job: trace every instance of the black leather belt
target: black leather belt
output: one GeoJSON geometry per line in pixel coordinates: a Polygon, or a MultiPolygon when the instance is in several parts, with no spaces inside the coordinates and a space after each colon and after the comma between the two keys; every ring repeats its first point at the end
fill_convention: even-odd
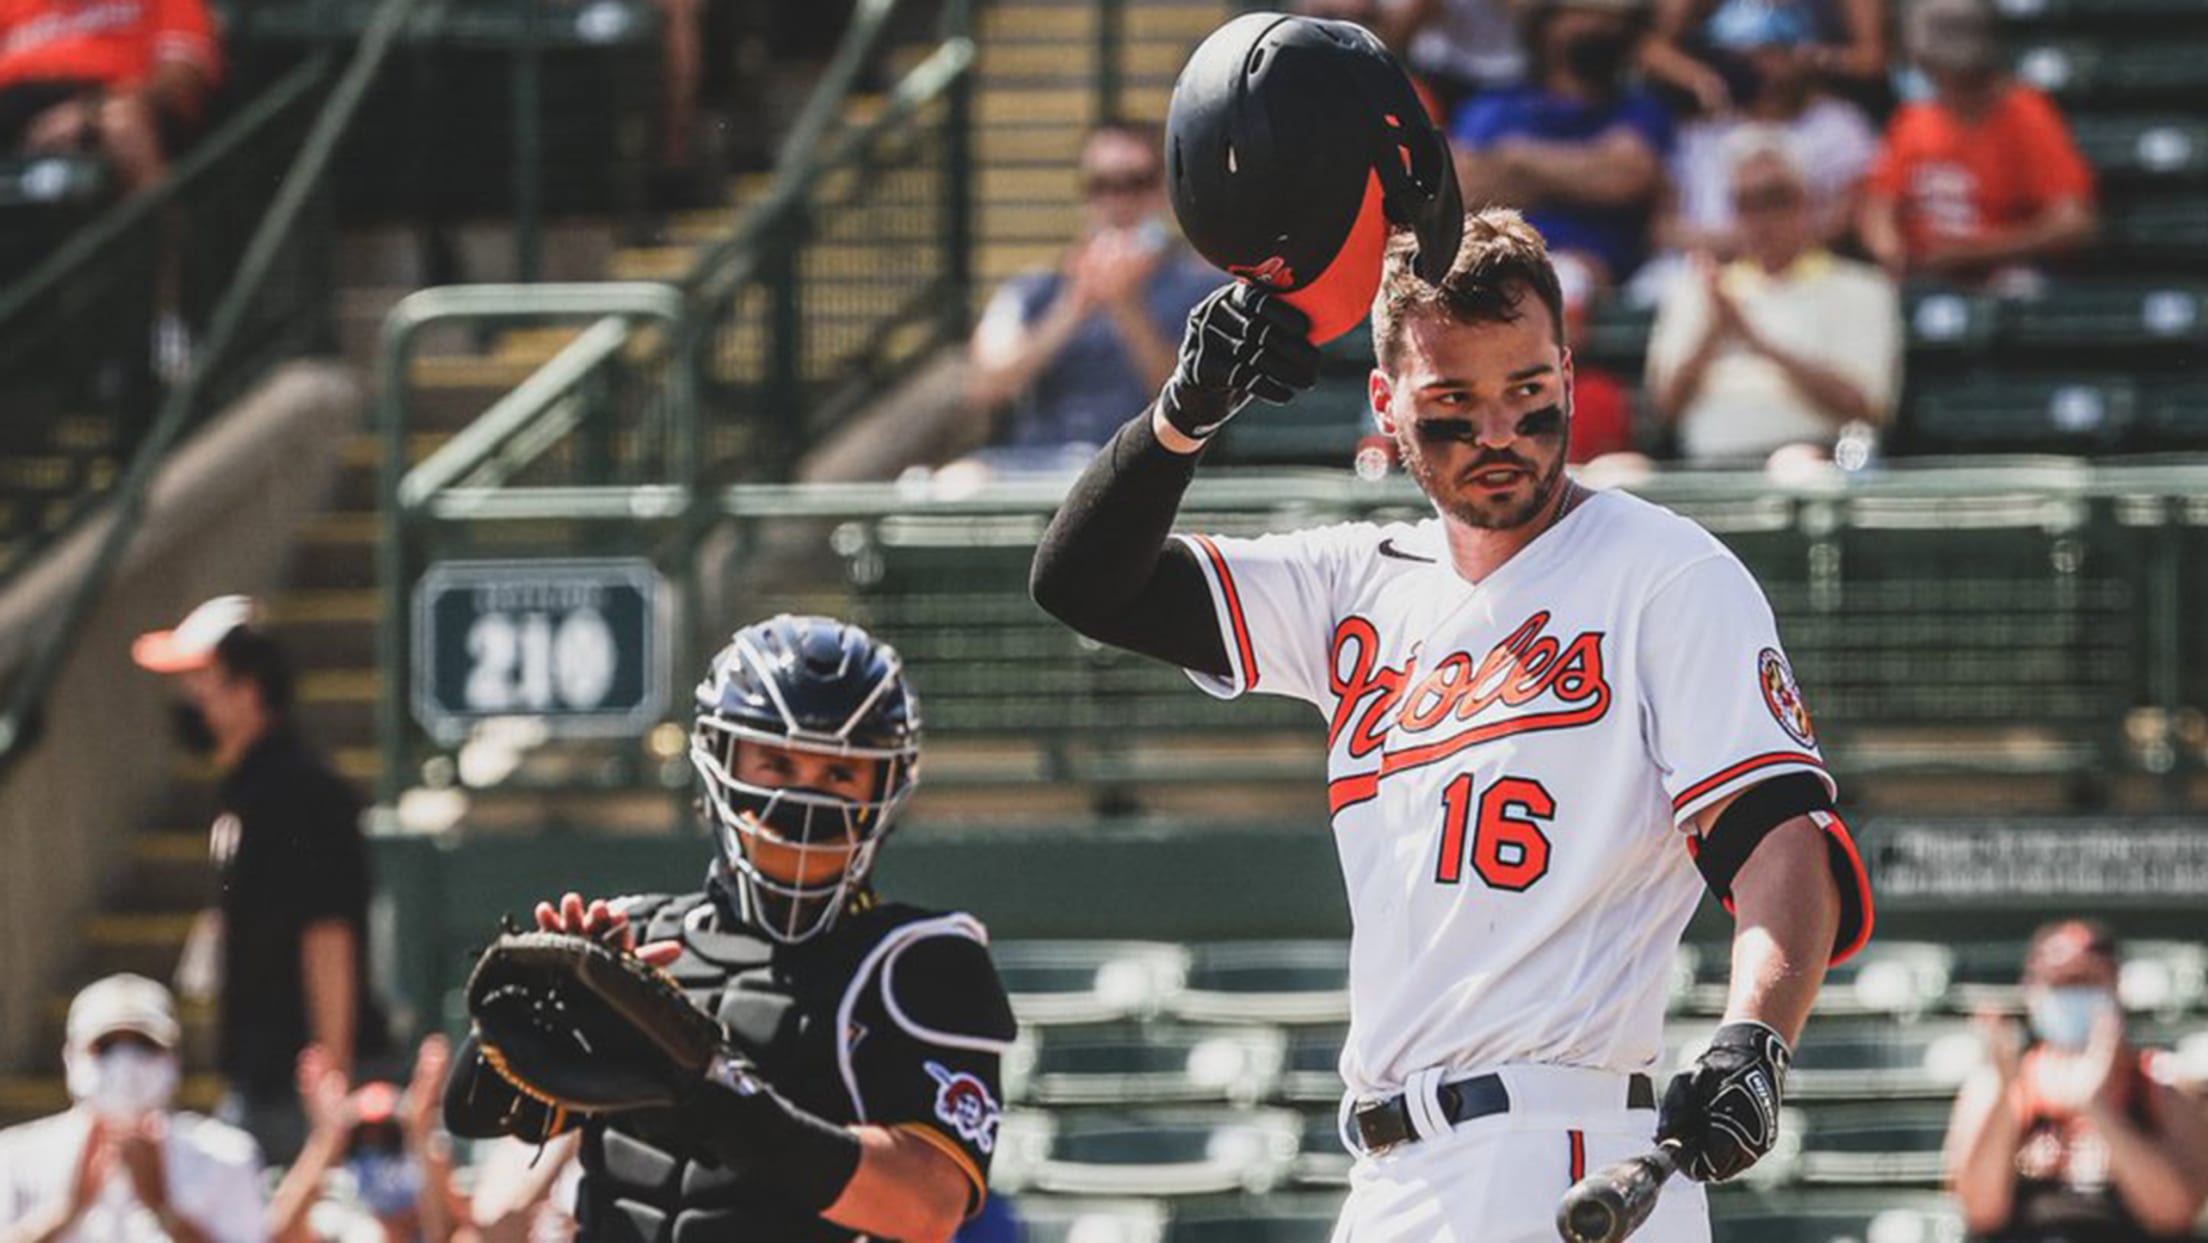
{"type": "MultiPolygon", "coordinates": [[[[1439,1085],[1435,1092],[1442,1116],[1453,1125],[1507,1111],[1512,1107],[1509,1095],[1500,1075],[1489,1073],[1439,1085]]],[[[1418,1138],[1406,1096],[1400,1095],[1357,1108],[1352,1115],[1352,1127],[1363,1151],[1369,1155],[1418,1138]]],[[[1635,1072],[1628,1077],[1627,1109],[1653,1109],[1656,1102],[1651,1078],[1635,1072]]]]}

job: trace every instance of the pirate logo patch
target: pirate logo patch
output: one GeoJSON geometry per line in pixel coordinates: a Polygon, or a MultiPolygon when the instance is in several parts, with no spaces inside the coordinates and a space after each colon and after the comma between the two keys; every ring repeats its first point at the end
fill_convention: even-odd
{"type": "Polygon", "coordinates": [[[1765,703],[1778,723],[1791,738],[1806,749],[1817,746],[1809,713],[1787,661],[1775,650],[1767,648],[1760,652],[1758,676],[1760,687],[1765,703]]]}
{"type": "Polygon", "coordinates": [[[983,1082],[971,1074],[953,1071],[932,1060],[924,1063],[924,1069],[939,1084],[935,1104],[935,1115],[958,1134],[984,1154],[993,1153],[1001,1110],[983,1082]]]}

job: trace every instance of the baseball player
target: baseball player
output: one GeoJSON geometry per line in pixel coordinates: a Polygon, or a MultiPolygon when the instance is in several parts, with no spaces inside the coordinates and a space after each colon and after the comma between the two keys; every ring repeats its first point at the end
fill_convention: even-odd
{"type": "Polygon", "coordinates": [[[982,1204],[999,1119],[999,1061],[1016,1031],[979,922],[967,914],[933,912],[878,900],[867,880],[874,858],[917,778],[920,715],[896,653],[858,628],[820,617],[779,616],[738,631],[698,687],[692,754],[719,849],[702,892],[585,904],[577,894],[536,910],[541,928],[593,935],[664,965],[694,1002],[721,1021],[734,1056],[717,1057],[681,1107],[573,1118],[523,1096],[489,1066],[473,1039],[461,1052],[445,1098],[447,1125],[464,1136],[512,1135],[535,1142],[580,1124],[582,1176],[576,1209],[580,1238],[663,1243],[711,1237],[782,1243],[879,1237],[940,1243],[982,1204]]]}
{"type": "MultiPolygon", "coordinates": [[[[1871,898],[1766,602],[1742,564],[1700,527],[1633,496],[1584,490],[1562,471],[1572,426],[1573,361],[1562,343],[1561,292],[1540,236],[1513,212],[1489,209],[1467,217],[1432,284],[1417,249],[1449,234],[1403,231],[1390,243],[1373,313],[1372,409],[1436,512],[1423,522],[1345,524],[1247,539],[1167,534],[1207,441],[1254,395],[1278,402],[1311,382],[1316,364],[1305,315],[1253,283],[1222,287],[1190,315],[1177,368],[1153,405],[1121,430],[1076,483],[1037,551],[1032,580],[1037,602],[1083,634],[1180,665],[1209,694],[1282,694],[1309,702],[1328,726],[1328,802],[1354,920],[1341,1130],[1357,1160],[1336,1243],[1553,1240],[1558,1199],[1584,1172],[1672,1140],[1692,1181],[1721,1181],[1749,1167],[1775,1140],[1784,1071],[1828,964],[1858,949],[1871,930],[1871,898]],[[1737,916],[1730,1001],[1710,1049],[1657,1100],[1654,1083],[1672,953],[1705,886],[1737,916]]],[[[1707,1240],[1705,1198],[1692,1184],[1667,1191],[1640,1238],[1707,1240]]],[[[1275,218],[1251,224],[1262,244],[1299,243],[1275,218]]],[[[1305,164],[1328,156],[1323,138],[1298,145],[1305,164]]]]}

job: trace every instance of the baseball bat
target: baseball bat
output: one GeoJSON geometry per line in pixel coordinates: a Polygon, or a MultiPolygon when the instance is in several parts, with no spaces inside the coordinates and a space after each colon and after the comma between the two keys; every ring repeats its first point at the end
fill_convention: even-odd
{"type": "Polygon", "coordinates": [[[1558,1206],[1557,1222],[1560,1237],[1568,1243],[1622,1243],[1647,1220],[1665,1183],[1677,1170],[1677,1146],[1667,1143],[1642,1156],[1613,1164],[1585,1177],[1568,1190],[1558,1206]]]}

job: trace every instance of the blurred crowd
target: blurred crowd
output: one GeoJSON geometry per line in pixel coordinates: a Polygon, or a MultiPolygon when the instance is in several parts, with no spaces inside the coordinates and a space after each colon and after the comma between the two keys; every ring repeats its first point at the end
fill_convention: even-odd
{"type": "MultiPolygon", "coordinates": [[[[1302,0],[1302,12],[1367,24],[1405,56],[1452,143],[1467,206],[1516,206],[1544,233],[1564,278],[1572,331],[1606,308],[1654,312],[1643,376],[1612,376],[1582,359],[1574,460],[1630,449],[1707,465],[1747,464],[1875,444],[1902,387],[1901,282],[1924,279],[2014,298],[2035,296],[2095,231],[2094,180],[2053,100],[2013,77],[1989,0],[1492,0],[1302,0]]],[[[974,336],[971,404],[990,420],[992,444],[976,460],[1001,471],[1080,460],[1155,388],[1182,317],[1212,279],[1170,235],[1154,131],[1120,124],[1097,130],[1082,155],[1083,230],[1058,269],[1017,278],[1002,289],[974,336]]]]}

